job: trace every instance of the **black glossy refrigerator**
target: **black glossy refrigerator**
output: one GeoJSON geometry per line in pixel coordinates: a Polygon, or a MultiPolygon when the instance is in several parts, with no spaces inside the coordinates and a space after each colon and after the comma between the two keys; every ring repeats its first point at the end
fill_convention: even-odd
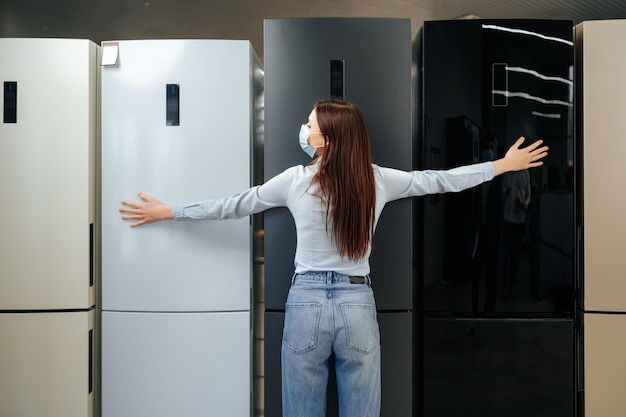
{"type": "MultiPolygon", "coordinates": [[[[292,165],[307,164],[311,161],[298,145],[298,132],[317,100],[335,96],[342,97],[359,105],[364,115],[372,142],[373,161],[380,165],[409,170],[414,166],[413,156],[411,88],[411,25],[409,19],[337,18],[310,18],[306,19],[266,19],[264,29],[265,108],[264,175],[266,181],[292,165]]],[[[412,351],[413,319],[413,226],[415,221],[412,200],[405,200],[388,204],[378,224],[371,263],[372,284],[376,298],[382,345],[382,416],[412,416],[413,364],[412,351]]],[[[274,417],[281,416],[280,350],[286,297],[294,269],[293,262],[296,236],[292,218],[286,209],[273,209],[264,214],[264,260],[265,416],[274,417]]],[[[328,416],[337,416],[336,388],[332,377],[329,383],[328,416]]]]}
{"type": "Polygon", "coordinates": [[[446,168],[499,158],[519,136],[527,137],[525,145],[542,138],[551,148],[543,166],[526,171],[505,174],[486,184],[455,194],[436,195],[419,200],[418,246],[419,294],[416,308],[420,339],[421,389],[415,390],[420,409],[417,414],[427,417],[466,416],[572,416],[575,412],[574,306],[573,133],[573,55],[572,22],[549,20],[457,20],[425,22],[413,43],[416,66],[420,168],[446,168]]]}

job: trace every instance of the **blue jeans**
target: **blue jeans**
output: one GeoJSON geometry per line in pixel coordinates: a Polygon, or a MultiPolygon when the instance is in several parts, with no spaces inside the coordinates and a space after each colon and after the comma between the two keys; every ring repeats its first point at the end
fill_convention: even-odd
{"type": "Polygon", "coordinates": [[[380,417],[381,382],[380,363],[380,337],[375,304],[369,277],[353,277],[332,272],[307,272],[294,275],[286,304],[286,313],[281,354],[282,364],[282,388],[283,416],[288,417],[322,417],[326,415],[326,397],[330,357],[334,352],[339,405],[339,416],[344,417],[380,417]]]}

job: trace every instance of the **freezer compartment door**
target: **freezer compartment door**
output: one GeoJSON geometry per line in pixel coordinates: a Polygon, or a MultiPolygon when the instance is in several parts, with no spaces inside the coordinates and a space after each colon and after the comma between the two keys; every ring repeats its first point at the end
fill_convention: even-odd
{"type": "Polygon", "coordinates": [[[90,417],[94,415],[94,374],[95,340],[94,329],[95,311],[80,312],[24,313],[0,313],[0,412],[0,416],[23,417],[41,416],[54,417],[90,417]]]}
{"type": "Polygon", "coordinates": [[[97,45],[87,40],[49,39],[0,39],[0,85],[4,86],[2,103],[15,105],[13,123],[0,122],[0,194],[2,198],[0,213],[0,310],[53,309],[86,309],[94,305],[93,264],[93,229],[95,214],[95,158],[97,115],[97,45]]]}
{"type": "Polygon", "coordinates": [[[471,415],[494,417],[517,415],[522,416],[571,417],[574,413],[574,369],[573,324],[571,320],[457,319],[426,318],[424,322],[423,339],[423,403],[424,417],[471,415]]]}
{"type": "Polygon", "coordinates": [[[198,417],[212,416],[237,417],[250,415],[251,403],[251,333],[249,312],[209,313],[181,313],[175,314],[102,312],[102,417],[168,417],[175,416],[198,417]]]}
{"type": "Polygon", "coordinates": [[[584,340],[584,400],[586,416],[615,416],[623,414],[626,409],[626,398],[623,392],[624,376],[626,372],[626,362],[623,357],[626,350],[626,314],[593,314],[585,313],[584,318],[583,336],[584,340]]]}

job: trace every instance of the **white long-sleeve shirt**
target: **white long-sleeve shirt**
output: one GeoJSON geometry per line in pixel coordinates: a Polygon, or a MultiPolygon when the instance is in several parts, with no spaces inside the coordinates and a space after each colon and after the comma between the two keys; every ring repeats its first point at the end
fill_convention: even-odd
{"type": "MultiPolygon", "coordinates": [[[[327,231],[324,217],[326,209],[320,198],[314,195],[317,187],[307,188],[318,168],[318,164],[291,167],[263,184],[228,197],[174,206],[174,220],[211,220],[236,219],[276,207],[287,207],[294,219],[297,233],[297,244],[294,262],[296,273],[308,271],[333,271],[348,275],[365,275],[370,273],[369,255],[357,261],[340,257],[332,238],[332,230],[327,231]]],[[[490,180],[495,176],[492,162],[486,162],[443,171],[414,171],[410,172],[373,165],[376,188],[376,199],[375,220],[376,224],[384,207],[387,202],[403,198],[431,194],[460,191],[490,180]]]]}

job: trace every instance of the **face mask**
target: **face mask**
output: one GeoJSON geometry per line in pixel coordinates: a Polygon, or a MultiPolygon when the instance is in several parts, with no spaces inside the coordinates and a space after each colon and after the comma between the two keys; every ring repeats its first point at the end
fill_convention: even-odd
{"type": "MultiPolygon", "coordinates": [[[[308,144],[308,139],[311,134],[307,127],[303,124],[301,127],[299,134],[299,142],[302,149],[309,157],[313,158],[318,147],[325,147],[323,146],[313,146],[308,144]]],[[[320,132],[316,134],[321,134],[320,132]]]]}
{"type": "Polygon", "coordinates": [[[491,149],[486,149],[482,151],[481,154],[482,161],[490,161],[494,160],[495,155],[493,150],[491,149]]]}

